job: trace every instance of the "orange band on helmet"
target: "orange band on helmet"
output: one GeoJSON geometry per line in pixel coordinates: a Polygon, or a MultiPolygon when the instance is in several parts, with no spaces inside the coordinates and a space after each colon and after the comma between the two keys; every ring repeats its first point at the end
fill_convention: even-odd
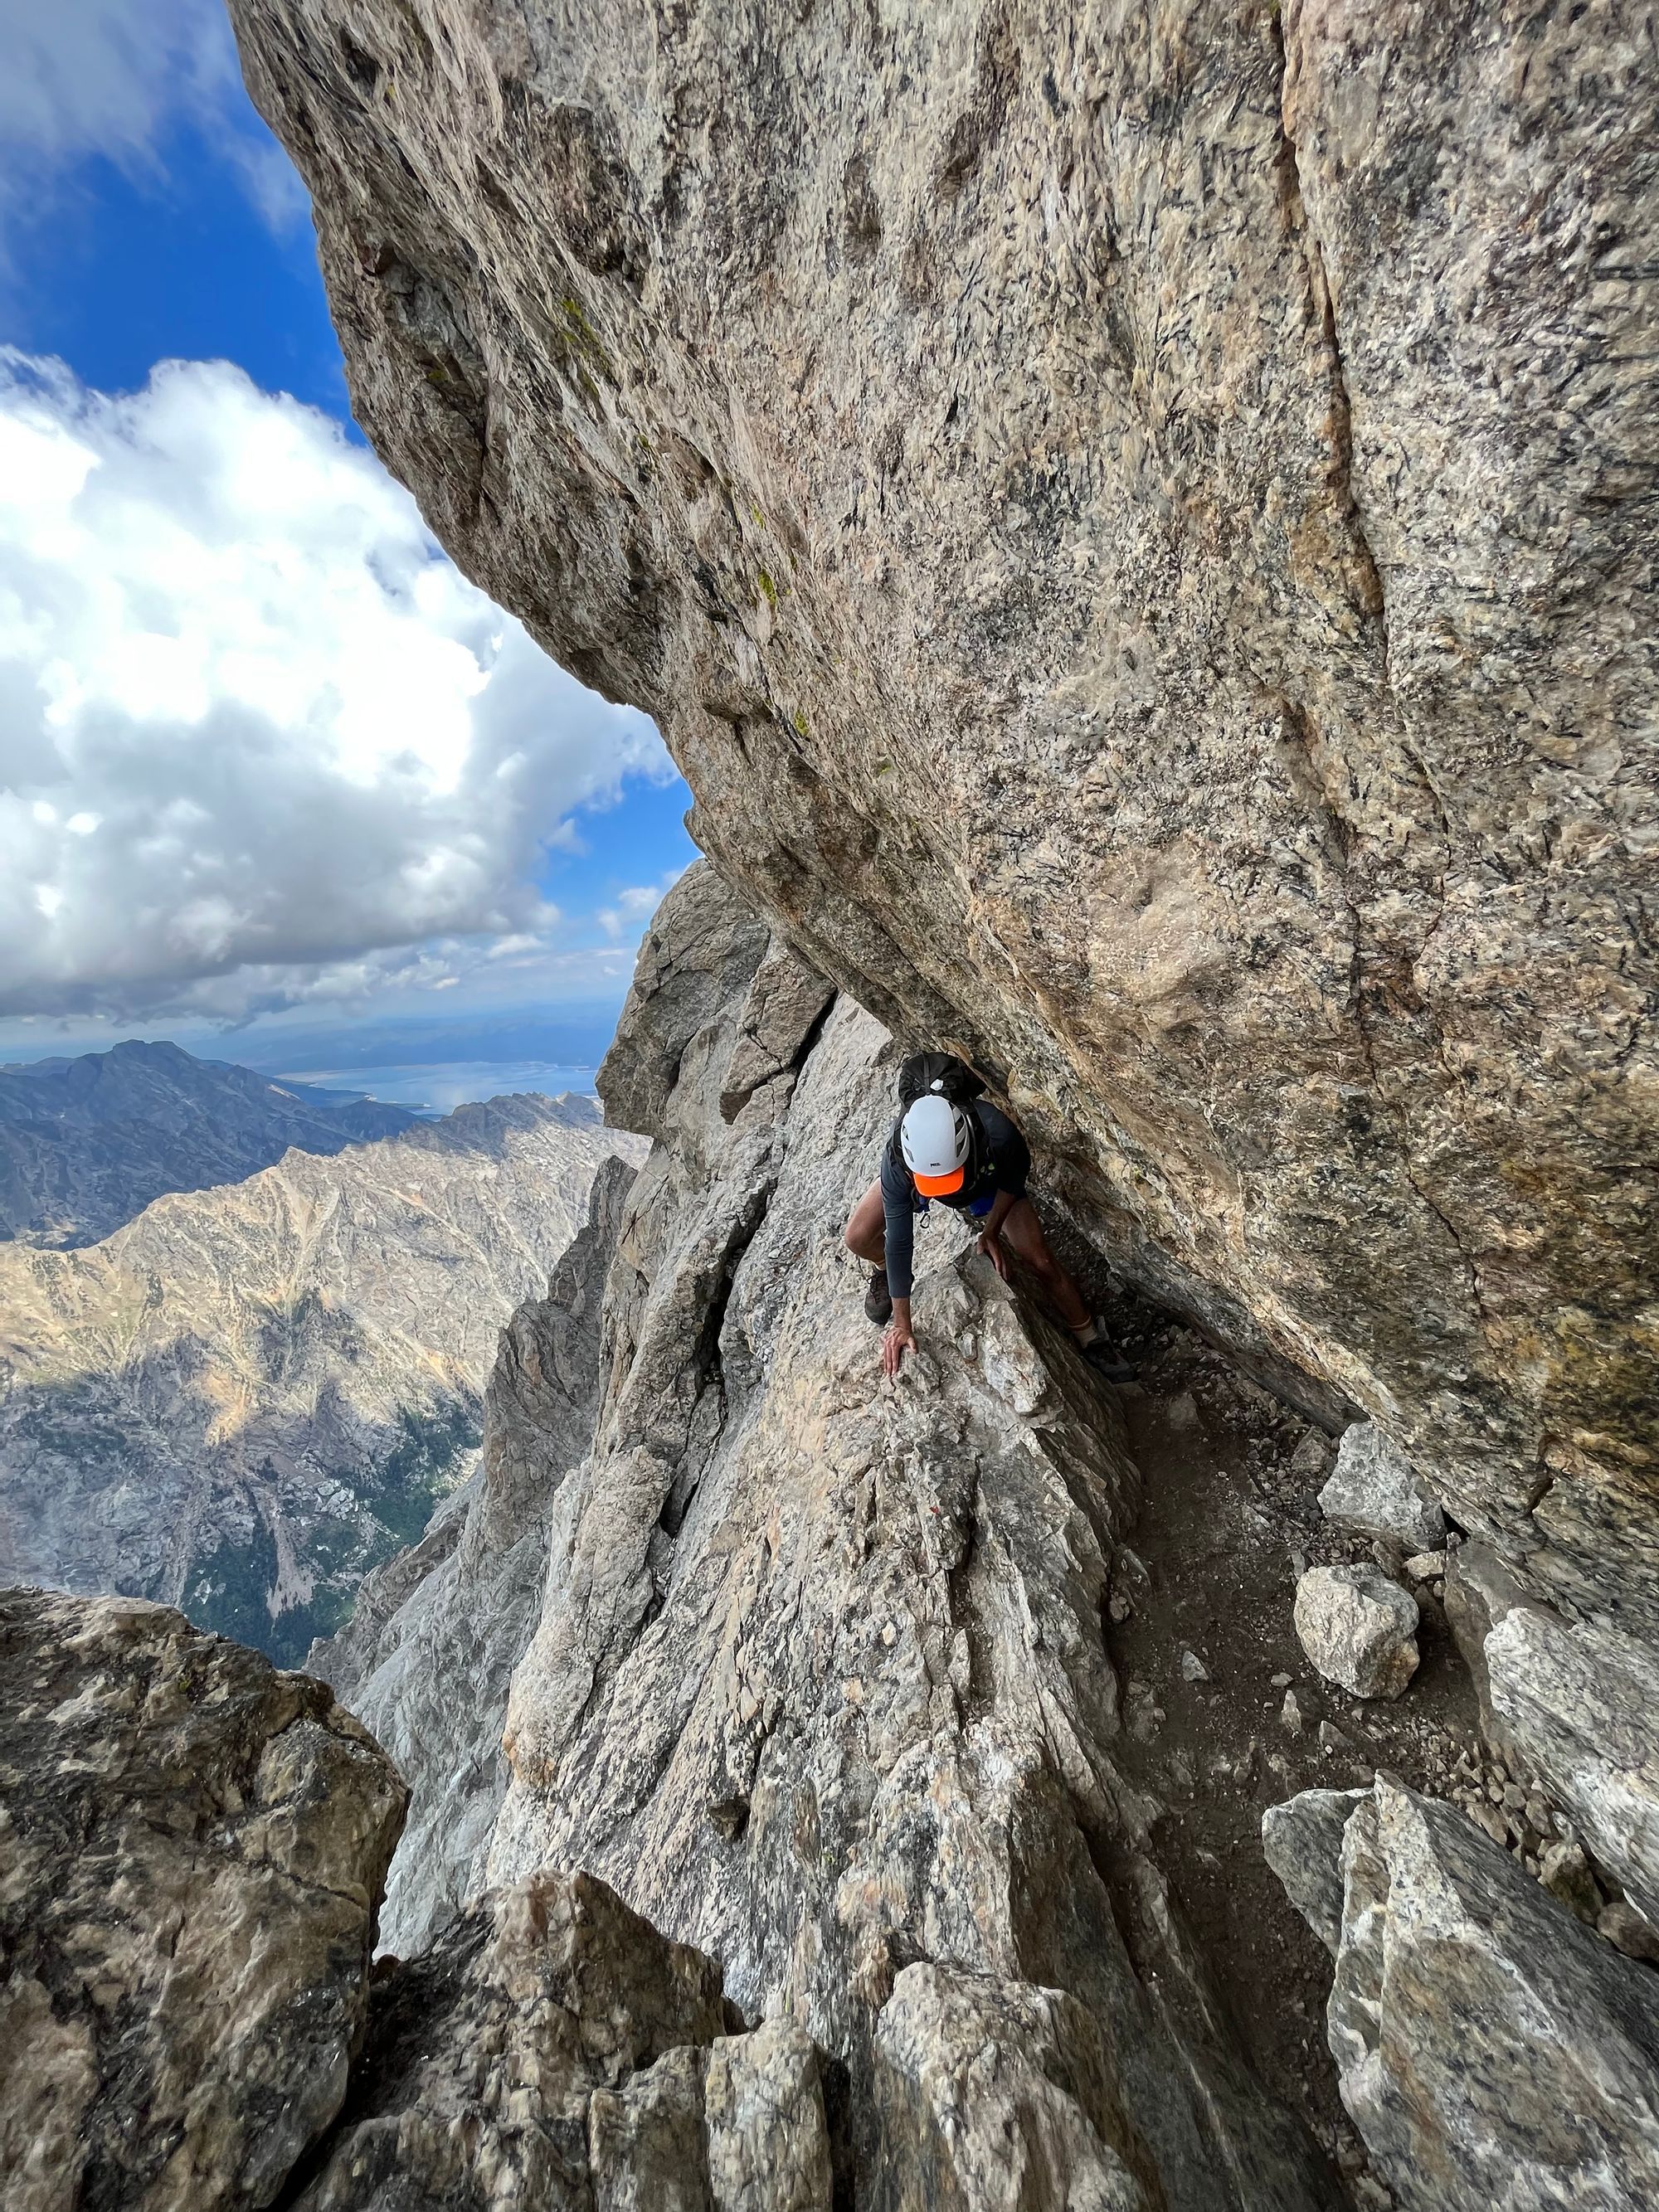
{"type": "Polygon", "coordinates": [[[913,1179],[918,1193],[924,1196],[933,1197],[952,1194],[961,1189],[965,1181],[965,1168],[959,1168],[945,1175],[939,1176],[914,1175],[913,1179]]]}

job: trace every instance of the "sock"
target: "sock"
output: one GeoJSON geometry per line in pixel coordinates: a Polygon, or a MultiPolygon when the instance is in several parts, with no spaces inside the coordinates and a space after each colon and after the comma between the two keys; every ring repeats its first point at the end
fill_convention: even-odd
{"type": "Polygon", "coordinates": [[[1100,1340],[1102,1333],[1097,1318],[1091,1316],[1085,1327],[1073,1329],[1074,1337],[1080,1348],[1086,1348],[1100,1340]]]}

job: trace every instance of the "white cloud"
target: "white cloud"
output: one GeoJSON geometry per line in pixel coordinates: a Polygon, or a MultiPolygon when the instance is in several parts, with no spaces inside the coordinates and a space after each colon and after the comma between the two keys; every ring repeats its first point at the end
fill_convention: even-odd
{"type": "MultiPolygon", "coordinates": [[[[623,774],[671,772],[652,724],[582,690],[441,556],[405,492],[321,413],[264,394],[228,364],[162,364],[142,393],[113,398],[85,390],[60,367],[0,350],[0,1014],[106,1012],[123,1018],[193,1011],[233,1020],[254,1007],[360,996],[386,986],[446,988],[507,938],[550,949],[557,919],[532,888],[539,857],[574,805],[614,795],[623,774]]],[[[657,892],[624,893],[604,925],[614,936],[635,928],[657,892]]]]}
{"type": "Polygon", "coordinates": [[[236,55],[222,0],[10,0],[0,10],[0,216],[27,216],[89,156],[101,155],[131,171],[154,168],[169,127],[182,118],[201,129],[241,174],[244,188],[268,220],[281,226],[304,212],[304,196],[290,166],[271,142],[233,126],[241,106],[236,55]]]}
{"type": "Polygon", "coordinates": [[[612,905],[598,909],[596,918],[606,936],[615,943],[635,944],[657,908],[682,871],[675,870],[654,884],[623,888],[612,905]]]}

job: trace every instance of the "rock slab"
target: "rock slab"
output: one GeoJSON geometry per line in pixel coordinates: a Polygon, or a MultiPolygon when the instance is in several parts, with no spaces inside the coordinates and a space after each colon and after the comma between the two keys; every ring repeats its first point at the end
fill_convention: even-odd
{"type": "MultiPolygon", "coordinates": [[[[1346,1821],[1340,1840],[1341,1920],[1327,2028],[1345,2102],[1379,2172],[1407,2212],[1643,2212],[1659,2198],[1659,1976],[1623,1958],[1576,1920],[1460,1813],[1379,1777],[1346,1821]]],[[[1328,1807],[1301,1821],[1294,1800],[1280,1816],[1329,1840],[1328,1807]]],[[[1313,1924],[1323,1933],[1323,1886],[1313,1924]]]]}
{"type": "Polygon", "coordinates": [[[278,1671],[258,1654],[193,1631],[176,1612],[137,1600],[93,1601],[18,1590],[0,1595],[0,2146],[8,2212],[70,2212],[82,2203],[167,2212],[264,2207],[338,2111],[363,2027],[376,1905],[404,1812],[405,1790],[390,1762],[323,1684],[278,1671]]]}
{"type": "Polygon", "coordinates": [[[1061,2146],[1081,2203],[1129,2176],[1162,2212],[1310,2212],[1334,2203],[1334,2182],[1297,2123],[1252,2081],[1147,1859],[1149,1811],[1115,1765],[1120,1706],[1101,1624],[1139,1485],[1119,1410],[1060,1329],[998,1278],[957,1222],[931,1218],[918,1237],[917,1356],[889,1383],[842,1233],[893,1121],[899,1046],[844,998],[820,1021],[807,992],[780,1035],[773,947],[712,868],[696,866],[671,893],[648,933],[600,1092],[658,1141],[629,1197],[605,1304],[602,1397],[592,1452],[561,1486],[550,1519],[542,1620],[514,1674],[504,1737],[512,1776],[489,1851],[489,1880],[506,1885],[549,1866],[585,1865],[670,1936],[718,1958],[744,2015],[798,2020],[836,2067],[838,2169],[858,2200],[991,2208],[1061,2146]],[[954,2131],[955,2095],[982,2090],[996,2122],[954,2131]],[[764,1028],[771,1073],[729,1114],[764,1028]],[[1145,1877],[1108,1887],[1104,1838],[1145,1877]]]}
{"type": "Polygon", "coordinates": [[[1322,1677],[1363,1698],[1401,1695],[1419,1663],[1416,1634],[1419,1616],[1415,1599],[1374,1566],[1358,1565],[1310,1568],[1298,1581],[1294,1609],[1295,1629],[1306,1655],[1322,1677]]]}
{"type": "Polygon", "coordinates": [[[1398,1446],[1373,1422],[1351,1424],[1341,1437],[1334,1470],[1318,1495],[1323,1517],[1340,1528],[1390,1540],[1407,1553],[1429,1553],[1443,1547],[1447,1528],[1443,1510],[1418,1479],[1398,1446]]]}
{"type": "Polygon", "coordinates": [[[1650,1647],[1608,1626],[1570,1623],[1537,1606],[1514,1605],[1486,1635],[1484,1650],[1491,1705],[1506,1739],[1571,1814],[1594,1855],[1650,1922],[1659,1923],[1659,1665],[1650,1647]]]}
{"type": "Polygon", "coordinates": [[[621,1158],[602,1164],[591,1188],[587,1219],[554,1269],[545,1296],[524,1301],[504,1328],[484,1397],[483,1464],[472,1482],[422,1540],[367,1580],[349,1626],[335,1638],[313,1644],[307,1661],[392,1753],[411,1790],[409,1820],[392,1866],[381,1920],[382,1942],[401,1954],[416,1950],[482,1889],[489,1835],[507,1779],[501,1741],[510,1678],[536,1624],[547,1564],[548,1526],[560,1486],[591,1445],[598,1399],[602,1295],[634,1170],[621,1158]]]}

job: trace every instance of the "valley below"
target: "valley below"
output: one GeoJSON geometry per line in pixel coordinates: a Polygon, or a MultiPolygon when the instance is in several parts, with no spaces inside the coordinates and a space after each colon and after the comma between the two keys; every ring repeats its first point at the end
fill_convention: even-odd
{"type": "Polygon", "coordinates": [[[0,1580],[166,1600],[198,1622],[299,1664],[313,1637],[338,1626],[369,1568],[422,1533],[436,1505],[477,1467],[483,1386],[500,1328],[520,1299],[544,1281],[584,1215],[593,1172],[619,1149],[589,1098],[501,1097],[326,1158],[295,1151],[245,1181],[158,1198],[102,1243],[64,1254],[0,1244],[0,1580]]]}

